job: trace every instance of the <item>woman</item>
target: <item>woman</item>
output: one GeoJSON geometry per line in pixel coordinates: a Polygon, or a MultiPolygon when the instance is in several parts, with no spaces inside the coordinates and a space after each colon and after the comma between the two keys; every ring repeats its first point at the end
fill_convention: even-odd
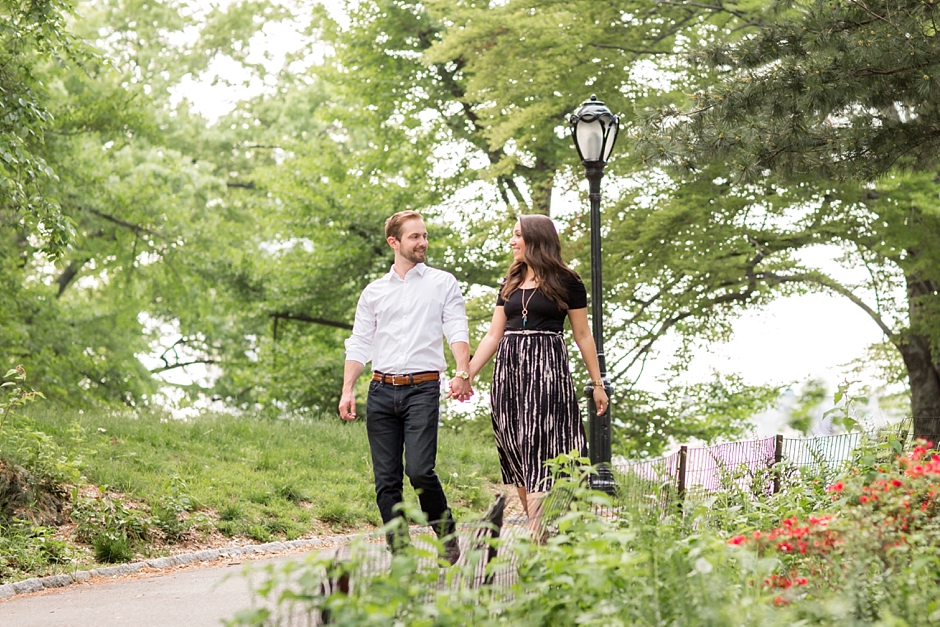
{"type": "Polygon", "coordinates": [[[529,520],[528,526],[534,537],[541,542],[541,497],[551,486],[551,471],[544,466],[545,461],[574,450],[585,454],[586,440],[578,405],[578,396],[570,373],[567,349],[563,336],[565,316],[570,320],[573,335],[592,381],[594,398],[599,416],[606,410],[608,400],[600,373],[595,344],[588,324],[586,290],[579,276],[563,262],[559,239],[552,220],[544,215],[526,215],[519,218],[509,242],[513,252],[513,261],[500,291],[490,327],[471,360],[469,373],[472,380],[495,353],[496,359],[491,394],[493,423],[504,482],[515,485],[529,520]]]}

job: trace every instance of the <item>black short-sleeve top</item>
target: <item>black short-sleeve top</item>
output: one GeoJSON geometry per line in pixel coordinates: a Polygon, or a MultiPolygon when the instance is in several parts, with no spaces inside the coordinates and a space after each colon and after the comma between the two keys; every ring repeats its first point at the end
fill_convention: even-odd
{"type": "MultiPolygon", "coordinates": [[[[503,299],[501,293],[497,299],[496,306],[503,306],[507,320],[506,329],[513,329],[563,331],[567,311],[560,309],[555,302],[535,288],[515,289],[508,299],[503,299]],[[525,302],[527,313],[525,321],[523,321],[523,298],[525,302]]],[[[587,296],[585,286],[579,278],[572,274],[563,278],[563,285],[567,292],[566,302],[570,310],[587,308],[587,296]]]]}

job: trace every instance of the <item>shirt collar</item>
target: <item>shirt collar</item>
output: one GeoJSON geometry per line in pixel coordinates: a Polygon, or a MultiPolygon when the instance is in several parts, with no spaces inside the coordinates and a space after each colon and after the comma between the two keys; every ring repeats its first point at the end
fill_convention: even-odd
{"type": "MultiPolygon", "coordinates": [[[[424,263],[418,263],[410,270],[406,273],[405,278],[414,273],[418,275],[423,277],[429,267],[424,263]]],[[[394,268],[394,264],[392,264],[386,277],[391,280],[392,279],[399,278],[394,268]]]]}

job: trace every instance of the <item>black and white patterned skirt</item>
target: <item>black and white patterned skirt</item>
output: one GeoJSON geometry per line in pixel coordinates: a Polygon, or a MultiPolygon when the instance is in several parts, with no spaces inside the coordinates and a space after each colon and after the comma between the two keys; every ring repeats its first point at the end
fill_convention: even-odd
{"type": "Polygon", "coordinates": [[[497,349],[491,396],[493,423],[504,483],[524,487],[527,493],[548,491],[552,482],[551,472],[543,463],[564,453],[575,452],[586,457],[586,438],[579,409],[578,396],[570,373],[567,347],[561,332],[506,329],[497,349]]]}

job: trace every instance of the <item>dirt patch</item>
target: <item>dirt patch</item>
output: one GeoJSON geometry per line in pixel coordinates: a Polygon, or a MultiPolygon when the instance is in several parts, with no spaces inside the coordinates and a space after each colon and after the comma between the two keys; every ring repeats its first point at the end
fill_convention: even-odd
{"type": "Polygon", "coordinates": [[[64,512],[67,500],[61,488],[38,479],[23,467],[0,460],[0,518],[14,518],[28,521],[36,525],[56,526],[65,522],[64,512]]]}

